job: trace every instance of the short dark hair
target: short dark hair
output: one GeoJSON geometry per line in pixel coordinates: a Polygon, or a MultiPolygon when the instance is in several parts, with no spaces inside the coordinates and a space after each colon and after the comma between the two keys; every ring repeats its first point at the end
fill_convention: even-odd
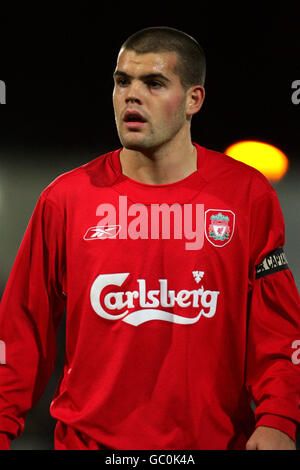
{"type": "Polygon", "coordinates": [[[161,52],[177,52],[178,61],[175,70],[180,79],[182,86],[186,89],[195,85],[204,85],[206,73],[206,60],[204,50],[194,38],[184,32],[168,27],[150,27],[141,30],[130,36],[123,44],[121,49],[132,50],[138,54],[161,52]]]}

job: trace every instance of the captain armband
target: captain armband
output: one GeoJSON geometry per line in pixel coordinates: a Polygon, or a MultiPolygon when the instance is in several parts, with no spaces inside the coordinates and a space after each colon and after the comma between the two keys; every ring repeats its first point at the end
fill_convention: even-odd
{"type": "Polygon", "coordinates": [[[269,253],[261,263],[255,267],[256,274],[255,278],[258,279],[264,276],[277,272],[284,270],[289,269],[288,262],[286,256],[282,247],[281,247],[269,253]]]}

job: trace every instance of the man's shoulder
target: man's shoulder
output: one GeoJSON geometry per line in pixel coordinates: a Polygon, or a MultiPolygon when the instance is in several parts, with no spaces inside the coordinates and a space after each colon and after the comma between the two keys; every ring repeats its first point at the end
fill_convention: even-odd
{"type": "Polygon", "coordinates": [[[87,187],[92,185],[97,186],[108,184],[108,179],[111,179],[114,175],[110,162],[110,158],[114,151],[112,151],[99,155],[86,163],[72,169],[59,175],[45,188],[42,194],[46,197],[58,197],[66,195],[70,193],[84,191],[87,187]]]}
{"type": "Polygon", "coordinates": [[[229,184],[236,185],[241,188],[242,187],[246,188],[255,192],[256,196],[271,192],[273,192],[273,188],[267,178],[257,169],[247,164],[237,160],[222,152],[214,150],[208,148],[204,148],[205,154],[205,162],[203,168],[204,176],[207,181],[215,181],[224,182],[228,185],[229,184]]]}
{"type": "Polygon", "coordinates": [[[205,148],[207,156],[206,160],[208,164],[217,168],[221,170],[230,170],[236,173],[238,173],[246,178],[257,178],[264,183],[269,184],[266,178],[260,171],[255,168],[224,153],[213,149],[205,148]]]}

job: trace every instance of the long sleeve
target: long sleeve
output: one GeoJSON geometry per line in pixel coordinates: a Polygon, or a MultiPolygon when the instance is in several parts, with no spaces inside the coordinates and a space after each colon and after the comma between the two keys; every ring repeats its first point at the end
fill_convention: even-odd
{"type": "Polygon", "coordinates": [[[252,250],[250,273],[250,279],[252,287],[249,297],[247,352],[247,363],[246,386],[256,405],[255,414],[256,426],[263,425],[281,430],[295,440],[296,427],[300,422],[300,365],[292,362],[293,348],[293,343],[300,338],[300,300],[297,288],[286,257],[283,248],[285,240],[283,217],[275,191],[271,191],[257,202],[252,219],[252,231],[250,243],[252,250]]]}
{"type": "Polygon", "coordinates": [[[49,197],[49,189],[46,189],[40,197],[29,224],[20,247],[3,295],[0,306],[0,339],[5,347],[5,363],[0,364],[0,434],[0,445],[7,446],[7,442],[20,435],[23,431],[27,412],[35,405],[46,387],[55,366],[57,348],[56,343],[56,334],[63,315],[65,304],[65,296],[63,290],[65,271],[65,249],[64,237],[65,227],[63,213],[49,197]]]}

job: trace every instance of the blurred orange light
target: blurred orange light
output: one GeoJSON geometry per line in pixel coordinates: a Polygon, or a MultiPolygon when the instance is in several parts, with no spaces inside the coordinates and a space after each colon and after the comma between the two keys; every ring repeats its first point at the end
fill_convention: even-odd
{"type": "Polygon", "coordinates": [[[277,148],[269,144],[256,141],[241,141],[229,146],[225,151],[225,153],[233,158],[249,165],[260,171],[269,181],[279,181],[287,171],[289,163],[287,156],[277,148]]]}

